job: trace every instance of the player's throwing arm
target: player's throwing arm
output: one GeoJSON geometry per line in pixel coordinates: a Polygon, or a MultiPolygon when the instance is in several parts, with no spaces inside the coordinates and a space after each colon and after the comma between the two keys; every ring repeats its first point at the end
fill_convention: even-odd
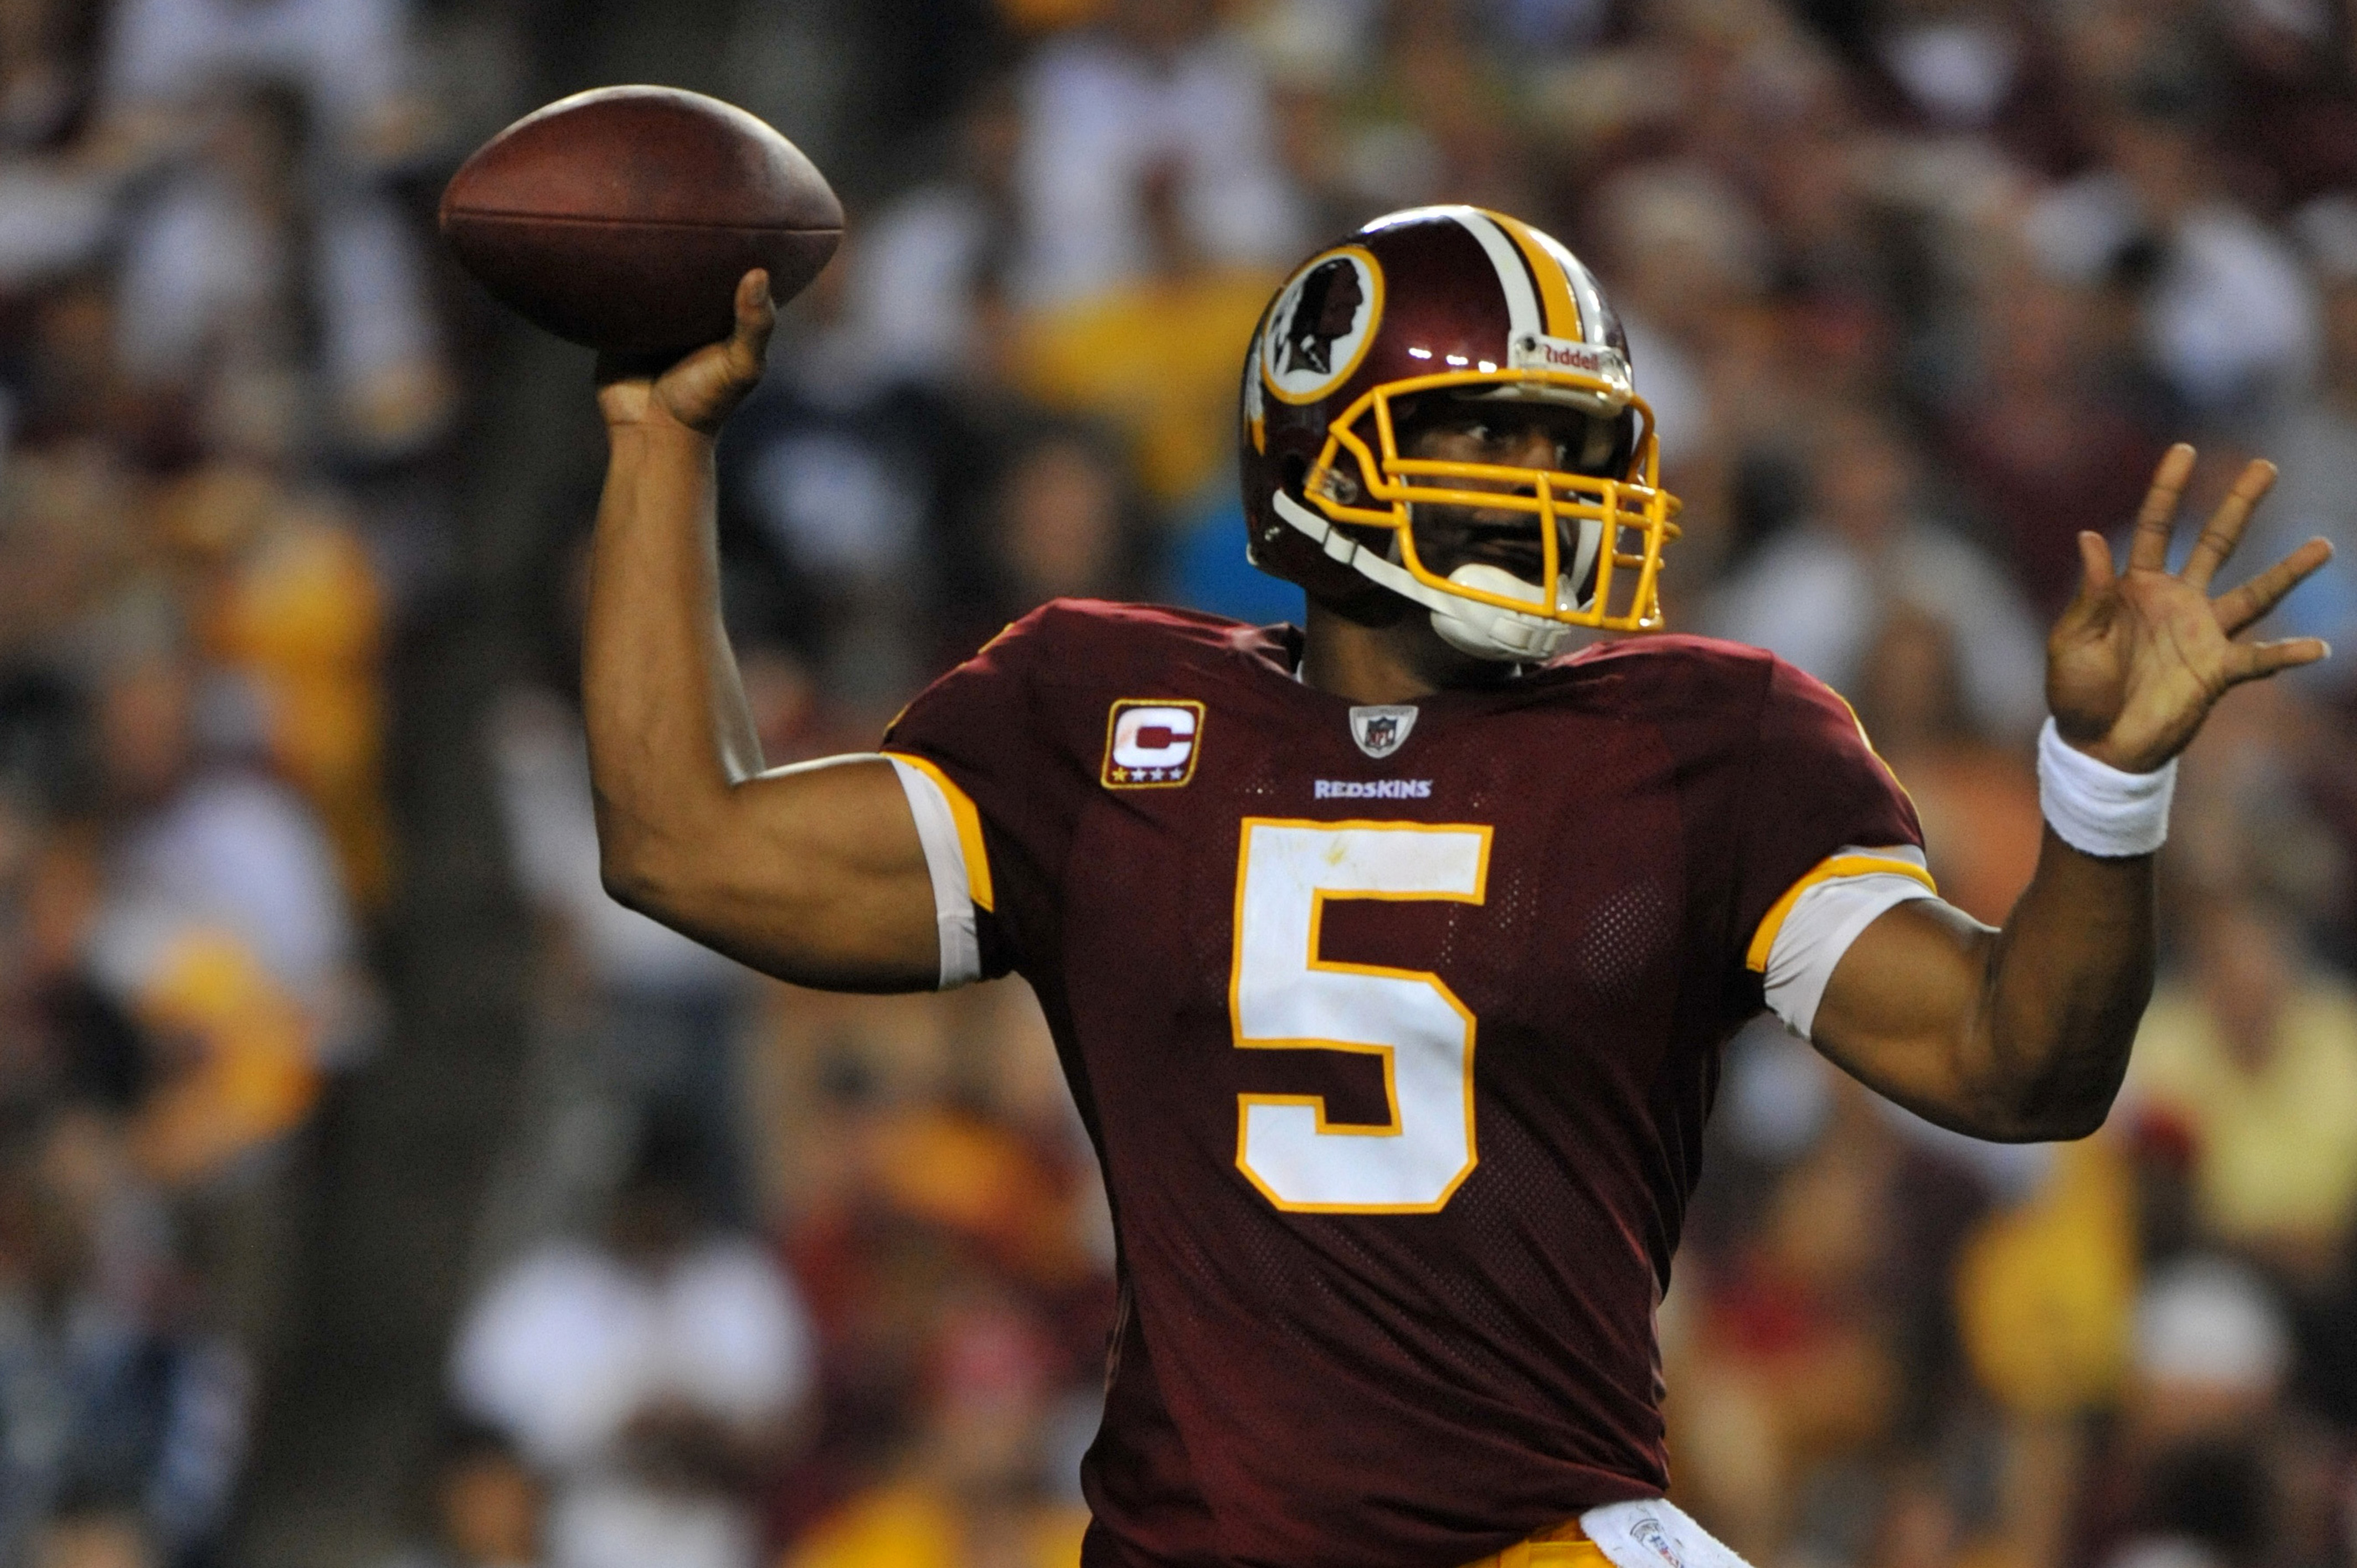
{"type": "Polygon", "coordinates": [[[766,772],[717,607],[714,434],[759,380],[774,316],[763,274],[751,273],[738,285],[733,336],[686,356],[654,378],[602,363],[598,398],[610,439],[610,459],[597,521],[585,647],[584,701],[604,878],[615,897],[759,970],[798,983],[865,991],[930,989],[939,976],[934,897],[922,846],[892,765],[879,757],[848,757],[766,772]]]}
{"type": "Polygon", "coordinates": [[[788,980],[846,989],[886,990],[931,985],[937,977],[932,892],[911,813],[890,763],[864,757],[766,774],[717,609],[713,436],[759,380],[775,311],[823,267],[842,236],[843,209],[823,177],[785,137],[737,107],[676,88],[621,85],[573,95],[522,117],[469,156],[444,191],[439,226],[457,257],[489,291],[543,328],[599,351],[599,398],[612,447],[596,537],[585,660],[585,702],[603,869],[614,897],[744,961],[788,980]]]}

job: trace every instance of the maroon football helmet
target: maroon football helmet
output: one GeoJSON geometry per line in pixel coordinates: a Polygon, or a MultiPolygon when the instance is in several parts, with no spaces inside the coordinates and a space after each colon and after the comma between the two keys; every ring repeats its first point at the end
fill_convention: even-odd
{"type": "Polygon", "coordinates": [[[1656,578],[1680,503],[1658,486],[1658,449],[1650,407],[1633,392],[1624,332],[1589,271],[1559,242],[1518,220],[1469,206],[1432,206],[1388,214],[1300,264],[1273,299],[1253,338],[1242,398],[1242,466],[1249,555],[1255,564],[1336,604],[1364,603],[1376,589],[1430,609],[1436,630],[1454,646],[1480,657],[1525,662],[1552,655],[1575,626],[1633,631],[1661,625],[1656,578]],[[1452,398],[1534,400],[1562,404],[1613,424],[1610,456],[1592,474],[1406,457],[1399,446],[1402,400],[1435,393],[1452,398]],[[1529,513],[1543,547],[1542,580],[1532,582],[1489,563],[1466,564],[1443,577],[1420,560],[1411,525],[1415,504],[1529,513]]]}

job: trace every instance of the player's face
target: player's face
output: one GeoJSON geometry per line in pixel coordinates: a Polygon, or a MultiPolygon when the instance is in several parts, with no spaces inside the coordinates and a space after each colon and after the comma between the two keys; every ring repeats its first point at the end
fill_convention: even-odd
{"type": "MultiPolygon", "coordinates": [[[[1402,454],[1407,457],[1603,476],[1619,457],[1617,424],[1564,405],[1544,403],[1436,397],[1405,411],[1399,429],[1402,454]]],[[[1426,566],[1442,577],[1469,562],[1489,563],[1534,583],[1544,569],[1537,520],[1526,510],[1419,504],[1414,508],[1413,523],[1416,549],[1426,566]]],[[[1529,496],[1534,487],[1504,478],[1451,479],[1454,487],[1529,496]]],[[[1562,548],[1573,549],[1566,522],[1562,548]]]]}

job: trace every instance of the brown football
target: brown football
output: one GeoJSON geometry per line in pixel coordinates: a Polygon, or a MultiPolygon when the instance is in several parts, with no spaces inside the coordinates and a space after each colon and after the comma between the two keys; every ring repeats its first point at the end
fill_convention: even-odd
{"type": "Polygon", "coordinates": [[[587,91],[549,104],[507,127],[468,159],[447,186],[438,212],[441,231],[464,266],[497,297],[550,332],[602,350],[636,354],[680,350],[725,337],[732,330],[734,285],[748,269],[767,268],[772,297],[782,303],[804,287],[834,254],[844,226],[841,204],[815,166],[777,131],[741,109],[694,92],[654,86],[618,86],[587,91]]]}

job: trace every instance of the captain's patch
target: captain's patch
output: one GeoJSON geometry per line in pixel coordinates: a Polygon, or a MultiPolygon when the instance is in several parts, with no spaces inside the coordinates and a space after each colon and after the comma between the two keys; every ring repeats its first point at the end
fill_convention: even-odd
{"type": "Polygon", "coordinates": [[[1205,709],[1201,702],[1154,698],[1116,700],[1108,715],[1107,741],[1101,781],[1108,789],[1162,788],[1181,786],[1190,781],[1200,746],[1205,709]]]}

